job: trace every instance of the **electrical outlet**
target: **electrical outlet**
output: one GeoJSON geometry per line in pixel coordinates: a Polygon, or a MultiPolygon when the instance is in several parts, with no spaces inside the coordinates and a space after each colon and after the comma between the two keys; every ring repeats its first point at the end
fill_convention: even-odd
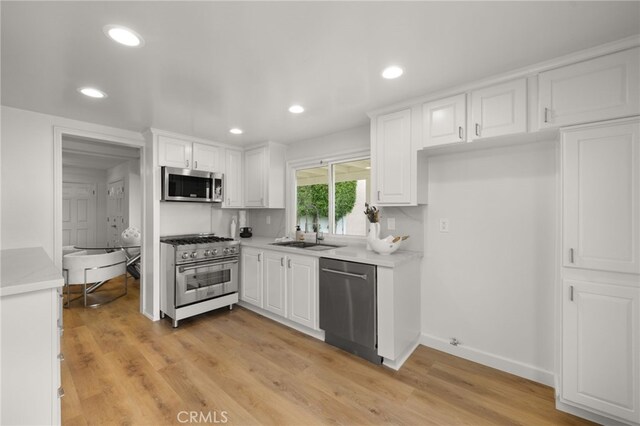
{"type": "Polygon", "coordinates": [[[439,231],[442,233],[448,233],[449,231],[449,219],[445,218],[441,218],[439,221],[439,231]]]}
{"type": "Polygon", "coordinates": [[[388,230],[395,230],[395,218],[387,218],[387,226],[388,230]]]}
{"type": "Polygon", "coordinates": [[[271,224],[271,219],[270,215],[267,215],[266,218],[266,224],[269,225],[271,224]]]}

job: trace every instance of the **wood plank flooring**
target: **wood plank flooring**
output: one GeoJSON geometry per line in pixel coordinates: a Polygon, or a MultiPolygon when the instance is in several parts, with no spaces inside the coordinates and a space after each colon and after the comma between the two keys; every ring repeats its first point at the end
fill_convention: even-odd
{"type": "Polygon", "coordinates": [[[64,425],[87,424],[156,425],[165,424],[184,424],[192,411],[197,423],[292,425],[338,424],[343,425],[385,424],[404,425],[568,425],[588,424],[585,420],[554,410],[553,389],[515,376],[420,346],[399,372],[372,364],[239,307],[231,311],[223,309],[182,321],[179,328],[173,330],[169,321],[151,322],[139,313],[139,284],[134,280],[127,296],[95,309],[76,306],[64,310],[62,381],[66,394],[62,401],[62,417],[64,425]]]}

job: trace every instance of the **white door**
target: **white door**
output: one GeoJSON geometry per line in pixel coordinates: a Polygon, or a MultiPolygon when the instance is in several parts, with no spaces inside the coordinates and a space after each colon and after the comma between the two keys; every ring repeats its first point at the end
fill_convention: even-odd
{"type": "Polygon", "coordinates": [[[193,169],[211,172],[222,172],[222,157],[221,153],[222,149],[219,147],[197,143],[193,143],[193,169]]]}
{"type": "Polygon", "coordinates": [[[640,48],[632,49],[544,72],[539,74],[539,120],[540,128],[545,128],[584,123],[640,114],[640,48]]]}
{"type": "Polygon", "coordinates": [[[454,143],[465,142],[466,138],[466,94],[462,94],[423,104],[423,115],[424,135],[423,146],[426,148],[454,143]]]}
{"type": "Polygon", "coordinates": [[[589,126],[564,132],[562,136],[563,170],[563,194],[564,266],[629,273],[640,273],[640,125],[637,121],[589,126]]]}
{"type": "Polygon", "coordinates": [[[563,308],[562,385],[562,398],[634,422],[640,422],[640,288],[572,281],[564,281],[563,308]]]}
{"type": "Polygon", "coordinates": [[[317,284],[318,272],[318,262],[317,258],[304,256],[290,255],[287,260],[287,277],[288,303],[288,318],[293,321],[312,329],[318,329],[317,306],[318,282],[317,284]]]}
{"type": "Polygon", "coordinates": [[[107,187],[107,247],[115,247],[121,244],[121,233],[128,227],[128,215],[126,209],[126,198],[124,180],[120,180],[109,183],[107,187]]]}
{"type": "Polygon", "coordinates": [[[263,255],[261,251],[255,249],[243,247],[241,251],[241,265],[240,300],[254,305],[258,307],[262,307],[263,265],[263,255]]]}
{"type": "Polygon", "coordinates": [[[472,91],[470,95],[471,99],[471,117],[469,131],[469,140],[527,132],[527,86],[526,79],[517,80],[472,91]]]}
{"type": "Polygon", "coordinates": [[[268,251],[264,253],[264,279],[263,283],[264,291],[264,308],[282,317],[286,317],[286,292],[285,255],[282,253],[268,251]]]}
{"type": "Polygon", "coordinates": [[[225,190],[223,207],[238,208],[243,207],[243,153],[240,151],[230,149],[226,149],[225,154],[225,171],[224,180],[225,190]]]}
{"type": "Polygon", "coordinates": [[[95,184],[81,183],[75,183],[63,182],[63,189],[62,215],[63,221],[63,246],[82,246],[86,247],[95,245],[97,225],[96,222],[96,191],[95,184]]]}
{"type": "Polygon", "coordinates": [[[374,204],[411,204],[411,177],[412,167],[411,160],[412,156],[411,135],[411,110],[407,109],[398,112],[376,117],[375,163],[375,179],[372,198],[374,204]]]}
{"type": "Polygon", "coordinates": [[[180,168],[191,168],[192,150],[192,143],[187,141],[163,136],[158,136],[159,150],[159,165],[180,168]]]}
{"type": "Polygon", "coordinates": [[[264,207],[266,204],[266,181],[265,177],[266,165],[266,149],[263,147],[246,151],[244,155],[245,163],[245,181],[244,190],[246,207],[264,207]]]}

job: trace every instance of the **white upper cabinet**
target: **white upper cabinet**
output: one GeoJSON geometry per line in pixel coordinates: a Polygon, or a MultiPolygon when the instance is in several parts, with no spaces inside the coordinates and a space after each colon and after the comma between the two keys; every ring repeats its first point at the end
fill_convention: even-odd
{"type": "Polygon", "coordinates": [[[212,172],[222,172],[222,148],[218,146],[192,142],[163,135],[158,135],[159,153],[158,161],[160,166],[166,166],[180,168],[192,168],[190,169],[212,172]]]}
{"type": "Polygon", "coordinates": [[[224,199],[222,207],[231,208],[243,208],[243,175],[243,152],[239,150],[227,149],[225,151],[225,167],[224,184],[225,188],[224,199]]]}
{"type": "Polygon", "coordinates": [[[640,47],[605,56],[540,73],[539,78],[539,106],[540,128],[547,128],[598,121],[640,114],[640,47]]]}
{"type": "Polygon", "coordinates": [[[372,147],[372,164],[374,164],[373,174],[372,203],[381,205],[390,204],[412,204],[412,183],[411,179],[412,169],[416,168],[412,163],[412,149],[411,118],[412,114],[410,108],[397,112],[379,116],[374,120],[375,128],[373,132],[375,137],[372,147]]]}
{"type": "Polygon", "coordinates": [[[524,78],[472,91],[470,94],[471,112],[469,132],[469,141],[482,138],[492,137],[527,132],[527,82],[524,78]]]}
{"type": "Polygon", "coordinates": [[[580,404],[608,415],[612,415],[624,420],[636,423],[640,423],[640,288],[633,287],[567,280],[563,286],[562,321],[562,390],[561,395],[563,400],[580,404]]]}
{"type": "Polygon", "coordinates": [[[244,207],[269,208],[285,208],[285,203],[284,199],[285,187],[285,147],[271,142],[266,145],[244,151],[244,207]]]}
{"type": "Polygon", "coordinates": [[[159,165],[164,166],[180,168],[191,168],[192,150],[192,142],[181,140],[161,135],[158,137],[159,149],[159,165]]]}
{"type": "Polygon", "coordinates": [[[423,106],[423,121],[424,125],[423,140],[423,147],[427,148],[430,147],[462,142],[466,141],[466,94],[461,94],[440,100],[426,103],[423,106]]]}
{"type": "Polygon", "coordinates": [[[636,119],[581,127],[565,130],[562,134],[563,222],[564,266],[627,273],[640,273],[640,125],[636,119]]]}
{"type": "Polygon", "coordinates": [[[193,169],[212,172],[220,172],[223,170],[222,165],[222,148],[215,146],[197,143],[193,143],[193,169]]]}

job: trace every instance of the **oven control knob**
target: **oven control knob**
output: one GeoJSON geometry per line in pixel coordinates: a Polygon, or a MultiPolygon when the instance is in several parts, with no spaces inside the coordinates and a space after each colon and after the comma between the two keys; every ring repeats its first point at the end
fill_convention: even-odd
{"type": "Polygon", "coordinates": [[[231,247],[230,249],[229,247],[229,252],[233,254],[234,253],[236,252],[236,248],[235,247],[231,247]]]}
{"type": "Polygon", "coordinates": [[[218,249],[213,249],[213,250],[212,254],[215,255],[217,255],[218,251],[218,249]]]}
{"type": "Polygon", "coordinates": [[[192,257],[190,258],[196,258],[197,256],[197,252],[192,252],[190,256],[192,257]]]}
{"type": "Polygon", "coordinates": [[[181,257],[183,258],[181,259],[187,259],[189,258],[189,254],[185,252],[186,253],[183,253],[181,257]]]}
{"type": "Polygon", "coordinates": [[[204,255],[206,257],[210,256],[212,254],[211,250],[205,250],[204,255]]]}
{"type": "Polygon", "coordinates": [[[223,254],[228,254],[229,252],[229,248],[224,248],[223,252],[225,253],[223,254]]]}

